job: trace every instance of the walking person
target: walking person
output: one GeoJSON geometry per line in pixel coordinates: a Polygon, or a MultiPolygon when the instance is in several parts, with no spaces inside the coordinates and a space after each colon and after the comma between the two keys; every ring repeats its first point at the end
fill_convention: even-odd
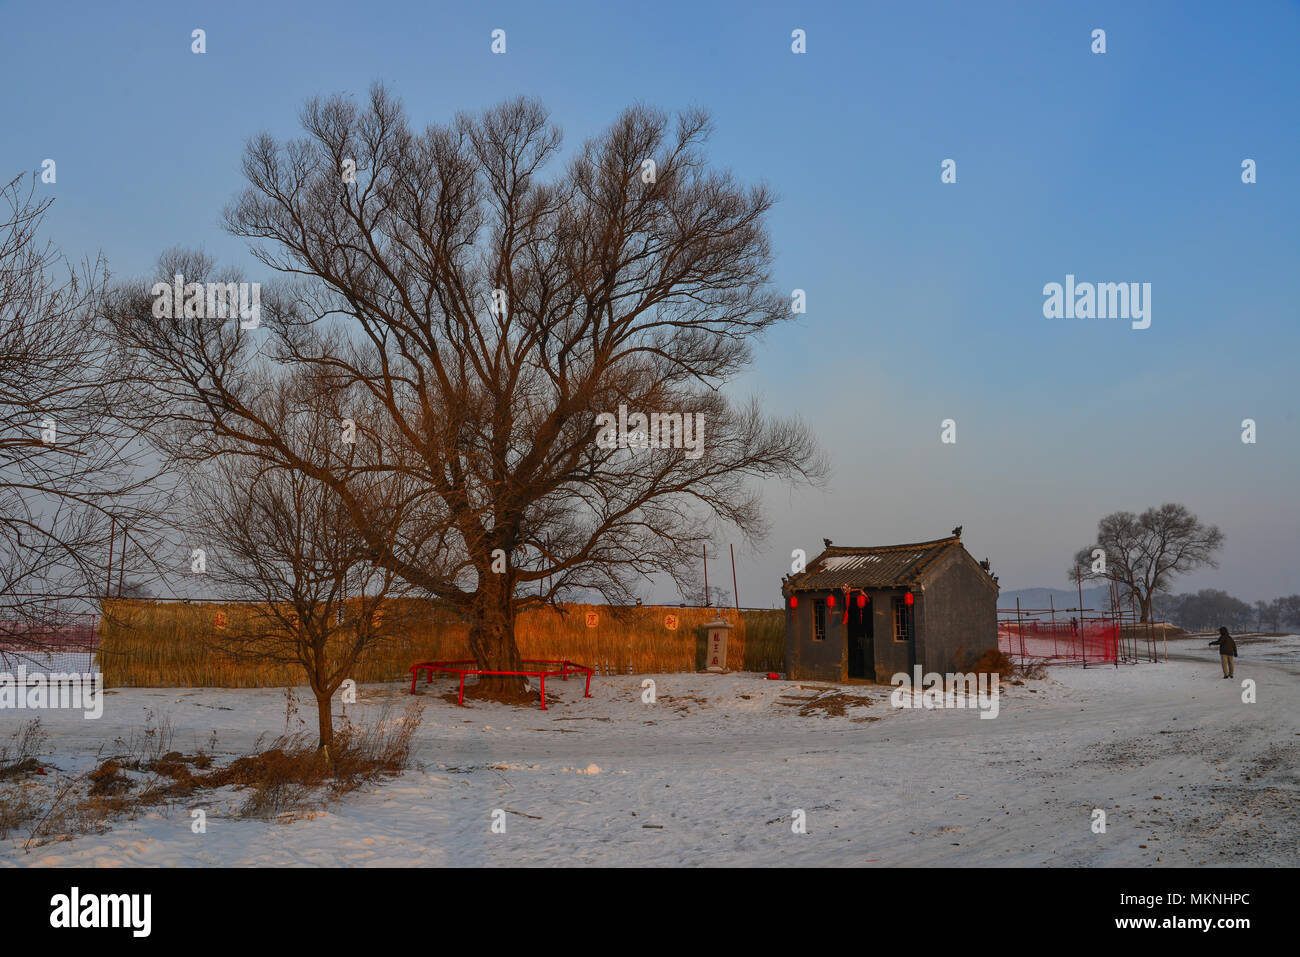
{"type": "Polygon", "coordinates": [[[1210,646],[1219,646],[1224,679],[1235,678],[1234,660],[1237,654],[1237,650],[1235,642],[1229,633],[1227,628],[1221,626],[1219,630],[1219,638],[1210,642],[1210,646]]]}

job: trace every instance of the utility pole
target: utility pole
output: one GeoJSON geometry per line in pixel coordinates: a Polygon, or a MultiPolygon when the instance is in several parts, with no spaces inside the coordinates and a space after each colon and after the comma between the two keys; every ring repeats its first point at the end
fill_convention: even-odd
{"type": "Polygon", "coordinates": [[[738,594],[738,589],[734,558],[734,544],[729,544],[731,557],[731,563],[733,575],[733,591],[735,608],[738,616],[740,608],[738,594]]]}
{"type": "Polygon", "coordinates": [[[111,516],[110,549],[107,566],[107,574],[105,600],[112,598],[112,565],[114,554],[114,550],[116,539],[116,529],[115,516],[111,516]]]}
{"type": "Polygon", "coordinates": [[[119,560],[119,578],[117,596],[120,600],[122,596],[125,558],[129,537],[129,528],[124,528],[123,539],[123,543],[119,560]]]}

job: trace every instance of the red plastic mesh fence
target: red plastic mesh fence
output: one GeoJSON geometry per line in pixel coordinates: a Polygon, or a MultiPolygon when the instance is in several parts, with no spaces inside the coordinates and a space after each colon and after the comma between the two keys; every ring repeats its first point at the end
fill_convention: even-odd
{"type": "Polygon", "coordinates": [[[1065,664],[1116,663],[1119,654],[1120,624],[1117,618],[1102,617],[1045,621],[1032,617],[1033,613],[1022,611],[1018,617],[1012,612],[999,612],[998,635],[1000,651],[1012,657],[1040,659],[1065,664]]]}
{"type": "Polygon", "coordinates": [[[94,659],[98,650],[97,617],[92,615],[67,615],[56,621],[36,623],[25,621],[0,620],[0,672],[15,672],[20,665],[28,675],[67,673],[83,674],[94,672],[94,659]]]}

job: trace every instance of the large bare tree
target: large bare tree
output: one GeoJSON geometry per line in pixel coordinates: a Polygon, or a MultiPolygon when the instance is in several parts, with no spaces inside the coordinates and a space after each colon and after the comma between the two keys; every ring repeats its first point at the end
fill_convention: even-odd
{"type": "MultiPolygon", "coordinates": [[[[671,118],[653,109],[635,106],[561,162],[561,136],[540,104],[524,98],[422,130],[412,129],[399,102],[376,86],[363,106],[341,96],[309,101],[301,116],[307,136],[283,144],[264,134],[250,142],[242,165],[250,186],[225,212],[230,230],[254,241],[254,253],[283,280],[263,299],[264,331],[183,317],[155,320],[140,301],[120,319],[124,339],[151,360],[179,428],[176,453],[211,456],[231,441],[322,482],[336,494],[368,547],[368,559],[458,609],[470,623],[470,646],[482,668],[518,669],[514,624],[521,606],[584,592],[626,603],[647,576],[668,575],[686,592],[695,589],[695,557],[723,524],[756,541],[766,530],[753,480],[817,481],[825,474],[825,459],[801,422],[767,419],[754,399],[734,404],[722,391],[747,365],[755,338],[792,314],[788,299],[770,287],[771,250],[764,219],[774,200],[765,187],[742,185],[706,163],[707,116],[697,111],[671,118]],[[355,474],[304,455],[258,407],[264,378],[254,368],[307,368],[335,391],[337,408],[371,436],[378,451],[370,475],[403,476],[412,490],[397,536],[376,519],[372,489],[355,474]],[[661,416],[667,430],[643,429],[636,414],[661,416]],[[624,415],[637,427],[611,429],[624,415]]],[[[499,697],[519,692],[522,683],[506,679],[482,683],[499,697]]]]}
{"type": "Polygon", "coordinates": [[[1215,553],[1223,544],[1224,536],[1217,526],[1206,526],[1184,505],[1168,503],[1158,507],[1149,508],[1140,515],[1123,511],[1110,514],[1099,520],[1096,542],[1077,552],[1069,576],[1112,581],[1124,587],[1138,602],[1142,622],[1150,621],[1153,595],[1165,590],[1176,576],[1204,566],[1217,567],[1215,553]]]}
{"type": "Polygon", "coordinates": [[[99,311],[107,278],[102,259],[73,265],[40,233],[51,198],[37,198],[34,177],[27,187],[19,176],[0,188],[0,656],[15,649],[39,652],[45,643],[59,644],[59,622],[68,610],[84,610],[109,586],[108,563],[114,532],[136,542],[132,571],[147,557],[153,499],[144,494],[151,478],[136,431],[140,425],[129,397],[134,374],[128,356],[114,348],[99,311]]]}

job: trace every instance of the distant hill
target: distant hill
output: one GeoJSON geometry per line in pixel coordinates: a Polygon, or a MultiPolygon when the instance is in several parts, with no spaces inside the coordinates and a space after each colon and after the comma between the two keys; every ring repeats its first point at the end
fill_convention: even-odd
{"type": "MultiPolygon", "coordinates": [[[[1053,606],[1059,609],[1079,607],[1079,593],[1077,589],[1063,589],[1040,587],[1013,590],[1003,590],[998,597],[998,608],[1003,609],[1014,609],[1018,598],[1022,608],[1045,609],[1053,606]]],[[[1081,591],[1084,609],[1101,610],[1109,607],[1108,590],[1106,586],[1086,587],[1081,591]]]]}

